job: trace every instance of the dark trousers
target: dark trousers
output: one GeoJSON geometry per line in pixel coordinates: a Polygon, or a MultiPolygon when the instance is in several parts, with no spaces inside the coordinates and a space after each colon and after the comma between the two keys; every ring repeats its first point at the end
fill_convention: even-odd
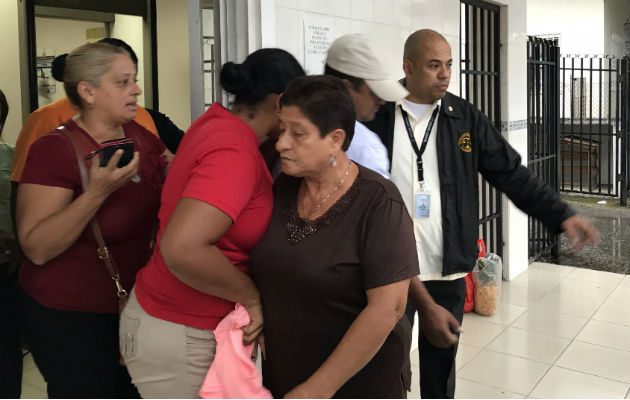
{"type": "MultiPolygon", "coordinates": [[[[458,343],[448,348],[438,348],[429,342],[420,329],[418,339],[420,371],[420,391],[422,399],[435,398],[454,398],[455,392],[455,374],[456,370],[455,361],[458,343]]],[[[463,313],[466,291],[465,278],[451,281],[427,281],[423,283],[436,303],[452,313],[461,325],[463,318],[463,313]]],[[[414,309],[409,307],[406,311],[407,317],[413,322],[414,309]]],[[[421,327],[423,322],[419,321],[421,327]]]]}
{"type": "Polygon", "coordinates": [[[140,398],[125,367],[119,365],[118,338],[119,315],[64,311],[47,308],[41,305],[22,290],[20,296],[20,309],[24,336],[30,346],[36,364],[46,381],[49,398],[140,398]]]}
{"type": "Polygon", "coordinates": [[[16,278],[7,274],[8,268],[8,264],[1,264],[0,267],[0,398],[20,398],[21,394],[22,376],[22,355],[20,343],[19,327],[17,315],[17,300],[16,302],[17,289],[16,278]]]}

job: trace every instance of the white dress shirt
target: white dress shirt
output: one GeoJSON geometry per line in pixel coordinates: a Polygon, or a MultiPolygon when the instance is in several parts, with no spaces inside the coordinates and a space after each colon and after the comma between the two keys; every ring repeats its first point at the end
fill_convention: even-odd
{"type": "Polygon", "coordinates": [[[365,167],[373,170],[388,179],[390,178],[389,169],[389,160],[387,150],[377,134],[372,131],[360,122],[356,120],[354,135],[349,148],[346,153],[349,158],[365,167]]]}
{"type": "Polygon", "coordinates": [[[420,148],[431,114],[441,101],[430,104],[417,104],[404,99],[396,103],[396,110],[394,128],[394,138],[392,160],[391,179],[397,186],[412,218],[420,268],[420,277],[422,281],[435,280],[452,280],[464,277],[467,273],[458,273],[442,277],[443,257],[443,240],[440,183],[437,158],[436,136],[438,132],[438,123],[437,118],[434,124],[425,150],[422,156],[424,179],[424,191],[420,191],[416,162],[417,158],[410,141],[399,107],[401,105],[408,115],[415,139],[420,148]],[[428,218],[417,218],[414,213],[415,193],[425,193],[430,194],[430,212],[428,218]]]}

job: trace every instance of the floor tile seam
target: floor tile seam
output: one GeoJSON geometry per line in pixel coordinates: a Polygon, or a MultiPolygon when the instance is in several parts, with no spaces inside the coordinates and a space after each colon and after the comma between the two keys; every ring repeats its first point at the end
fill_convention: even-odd
{"type": "Polygon", "coordinates": [[[590,372],[579,370],[565,366],[557,365],[559,364],[554,364],[555,367],[561,368],[572,371],[600,378],[615,382],[620,383],[627,385],[630,385],[630,379],[629,377],[629,381],[622,381],[611,377],[599,375],[592,372],[590,372]]]}
{"type": "Polygon", "coordinates": [[[630,327],[630,324],[619,323],[605,320],[599,319],[594,315],[591,319],[599,322],[604,322],[617,325],[628,327],[630,327]]]}
{"type": "MultiPolygon", "coordinates": [[[[617,289],[615,288],[611,290],[611,292],[606,294],[606,296],[595,297],[591,296],[577,296],[567,293],[553,290],[550,292],[562,295],[571,296],[589,299],[598,300],[602,300],[607,299],[608,295],[612,294],[612,290],[613,291],[617,289]]],[[[557,285],[553,287],[555,288],[554,289],[558,286],[557,285]]]]}
{"type": "Polygon", "coordinates": [[[527,304],[517,303],[513,303],[502,301],[500,299],[499,303],[503,304],[507,304],[512,305],[523,307],[527,307],[527,304]]]}
{"type": "Polygon", "coordinates": [[[541,332],[530,330],[525,328],[517,327],[519,326],[514,326],[513,328],[521,330],[528,332],[544,335],[549,336],[555,338],[565,339],[570,341],[574,339],[575,338],[570,338],[562,336],[552,334],[545,332],[541,332]]]}
{"type": "MultiPolygon", "coordinates": [[[[600,300],[602,303],[606,301],[612,294],[612,292],[607,295],[606,297],[599,299],[601,298],[591,298],[577,295],[560,293],[558,292],[554,292],[553,289],[547,294],[553,294],[575,298],[593,300],[600,300]]],[[[542,300],[541,298],[539,301],[542,300]]]]}
{"type": "MultiPolygon", "coordinates": [[[[495,325],[502,327],[503,329],[496,333],[496,337],[495,335],[489,342],[482,346],[481,346],[474,344],[468,344],[468,345],[476,347],[481,348],[480,352],[485,349],[486,349],[489,344],[500,335],[504,332],[505,332],[508,327],[509,326],[497,324],[492,323],[495,325]]],[[[479,353],[476,356],[475,354],[476,357],[479,353]]]]}
{"type": "MultiPolygon", "coordinates": [[[[528,358],[524,356],[510,353],[503,351],[487,348],[489,347],[484,347],[483,351],[484,350],[490,351],[496,353],[518,358],[543,364],[548,365],[553,365],[557,360],[557,356],[554,361],[550,363],[551,362],[542,361],[531,358],[528,358]]],[[[476,354],[473,358],[479,355],[480,351],[478,354],[476,354]]]]}
{"type": "MultiPolygon", "coordinates": [[[[459,367],[458,368],[456,364],[456,372],[460,370],[465,366],[480,353],[484,350],[484,347],[477,346],[473,345],[466,345],[469,346],[474,347],[478,349],[479,349],[476,353],[476,354],[471,357],[459,367]]],[[[458,351],[459,353],[459,349],[458,347],[458,351]]]]}
{"type": "Polygon", "coordinates": [[[529,306],[523,306],[525,309],[515,318],[512,321],[508,326],[508,328],[512,327],[516,322],[518,320],[522,317],[523,317],[523,315],[529,311],[529,306]]]}
{"type": "Polygon", "coordinates": [[[472,321],[476,321],[484,323],[488,323],[499,326],[503,327],[507,326],[507,325],[494,322],[482,319],[485,317],[485,316],[478,314],[473,311],[470,312],[463,315],[468,314],[474,313],[474,315],[478,315],[478,317],[471,317],[473,318],[468,320],[472,321]]]}
{"type": "MultiPolygon", "coordinates": [[[[630,349],[626,350],[624,349],[620,349],[616,347],[606,346],[602,344],[596,343],[588,342],[583,339],[578,339],[577,335],[575,338],[575,342],[581,343],[592,344],[593,346],[597,346],[602,347],[606,349],[621,351],[628,353],[630,356],[630,349]]],[[[594,320],[592,321],[596,321],[598,320],[594,320]]],[[[598,321],[601,322],[603,321],[598,321]]],[[[626,325],[621,325],[624,326],[626,325]]]]}
{"type": "MultiPolygon", "coordinates": [[[[488,322],[493,324],[502,326],[509,327],[517,321],[522,315],[528,311],[528,308],[525,306],[518,306],[520,307],[524,307],[525,309],[521,311],[522,312],[509,323],[507,324],[496,323],[491,321],[485,321],[482,319],[478,319],[482,322],[488,322]]],[[[477,319],[475,316],[475,320],[477,319]]],[[[510,304],[513,305],[515,304],[510,304]]]]}
{"type": "MultiPolygon", "coordinates": [[[[518,355],[516,355],[492,349],[490,349],[486,347],[485,346],[483,350],[487,350],[487,351],[496,353],[513,357],[542,364],[549,366],[549,365],[553,365],[552,363],[536,360],[518,355]]],[[[481,352],[478,353],[478,354],[473,357],[474,358],[478,356],[481,352]]]]}
{"type": "Polygon", "coordinates": [[[481,382],[476,381],[470,378],[464,378],[461,377],[457,378],[468,382],[477,384],[482,385],[486,387],[489,387],[496,390],[510,392],[510,393],[526,397],[528,395],[500,387],[486,384],[481,382]]]}
{"type": "MultiPolygon", "coordinates": [[[[589,317],[587,317],[579,315],[569,314],[560,312],[557,314],[573,316],[583,318],[587,318],[588,320],[586,324],[584,326],[590,322],[597,313],[610,297],[611,297],[614,290],[605,297],[605,298],[601,300],[599,305],[596,308],[593,313],[591,313],[589,317]]],[[[567,296],[578,298],[583,298],[579,296],[566,295],[567,296]]],[[[579,333],[577,334],[581,333],[581,329],[579,333]]]]}
{"type": "MultiPolygon", "coordinates": [[[[612,286],[608,287],[601,287],[602,289],[606,289],[610,288],[611,291],[613,291],[619,287],[623,282],[623,278],[617,282],[612,286]]],[[[600,282],[588,281],[586,281],[578,279],[573,279],[568,277],[564,279],[566,280],[589,283],[598,284],[602,285],[601,284],[600,282]]]]}
{"type": "MultiPolygon", "coordinates": [[[[518,327],[514,326],[514,327],[511,326],[507,328],[511,327],[519,330],[524,331],[527,333],[533,333],[538,335],[545,336],[550,338],[563,339],[569,341],[568,345],[567,343],[567,348],[571,343],[571,339],[565,337],[554,335],[547,333],[536,332],[518,327]]],[[[498,339],[499,334],[498,336],[493,339],[486,347],[490,346],[494,341],[498,339]]],[[[557,360],[557,356],[554,361],[557,360]]],[[[502,332],[503,333],[506,331],[502,332]]],[[[538,360],[533,360],[536,361],[538,360]]]]}
{"type": "Polygon", "coordinates": [[[577,335],[575,340],[575,342],[580,343],[587,344],[599,347],[606,349],[624,352],[629,354],[630,356],[630,350],[625,350],[603,345],[597,343],[585,342],[587,341],[577,339],[577,335]]]}
{"type": "Polygon", "coordinates": [[[587,320],[587,324],[590,320],[592,320],[594,316],[597,312],[600,309],[596,309],[596,310],[589,314],[588,316],[575,314],[571,314],[564,312],[558,312],[555,314],[560,315],[571,317],[586,319],[587,320]]]}
{"type": "MultiPolygon", "coordinates": [[[[586,326],[600,310],[608,300],[609,300],[613,293],[616,288],[615,289],[609,293],[609,294],[601,303],[596,309],[587,322],[584,326],[586,326]]],[[[581,333],[582,330],[579,330],[581,331],[577,334],[581,333]]]]}
{"type": "MultiPolygon", "coordinates": [[[[562,279],[564,279],[573,280],[582,282],[593,283],[602,283],[591,279],[585,279],[571,278],[568,276],[562,279]]],[[[617,288],[619,284],[623,283],[623,277],[616,282],[615,282],[613,286],[612,287],[613,289],[617,288]]],[[[625,274],[615,273],[612,274],[625,276],[625,274]]],[[[603,271],[599,271],[597,272],[601,272],[603,271]]]]}
{"type": "MultiPolygon", "coordinates": [[[[591,377],[595,377],[600,378],[617,383],[622,383],[630,386],[630,384],[626,382],[619,381],[608,377],[604,377],[600,376],[587,372],[576,370],[562,366],[560,366],[555,364],[551,366],[551,367],[547,372],[546,370],[545,376],[550,372],[552,368],[556,368],[561,369],[568,371],[575,372],[591,376],[591,377]]],[[[544,375],[536,384],[534,387],[527,396],[529,397],[536,389],[544,377],[544,375]]],[[[629,388],[627,393],[626,394],[630,393],[630,388],[629,388]]]]}
{"type": "Polygon", "coordinates": [[[538,380],[535,383],[530,390],[527,395],[529,397],[540,383],[547,375],[549,372],[554,366],[554,365],[552,362],[538,380]]]}
{"type": "MultiPolygon", "coordinates": [[[[552,278],[548,277],[544,277],[540,276],[542,277],[536,277],[531,280],[541,281],[548,285],[550,290],[565,279],[567,278],[565,277],[567,276],[558,278],[559,277],[552,278]]],[[[530,282],[530,278],[533,278],[529,276],[528,277],[527,287],[529,287],[532,283],[536,284],[536,282],[530,282]]]]}
{"type": "MultiPolygon", "coordinates": [[[[629,288],[622,286],[624,282],[624,279],[622,278],[617,285],[613,288],[613,292],[619,289],[630,290],[630,288],[629,288]]],[[[624,276],[626,276],[625,274],[624,276]]]]}

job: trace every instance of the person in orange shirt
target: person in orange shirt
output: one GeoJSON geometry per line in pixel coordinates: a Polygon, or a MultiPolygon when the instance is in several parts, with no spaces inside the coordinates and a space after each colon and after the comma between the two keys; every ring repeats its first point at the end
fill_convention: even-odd
{"type": "MultiPolygon", "coordinates": [[[[67,97],[65,97],[50,104],[39,108],[29,115],[21,130],[17,140],[14,153],[13,166],[11,176],[11,181],[15,183],[19,183],[21,179],[23,169],[31,146],[36,140],[52,131],[63,123],[77,114],[77,110],[71,104],[67,97]]],[[[156,127],[150,114],[142,107],[138,105],[135,121],[159,137],[156,127]]],[[[58,81],[63,82],[63,68],[66,54],[57,57],[53,63],[53,77],[58,81]]],[[[137,69],[137,64],[138,60],[132,49],[123,40],[107,38],[100,41],[121,47],[128,51],[137,69]]]]}

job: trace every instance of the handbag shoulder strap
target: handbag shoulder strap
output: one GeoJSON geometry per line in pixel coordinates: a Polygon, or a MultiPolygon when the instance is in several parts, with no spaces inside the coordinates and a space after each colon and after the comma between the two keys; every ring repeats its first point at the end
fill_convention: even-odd
{"type": "MultiPolygon", "coordinates": [[[[126,298],[128,294],[120,282],[120,274],[117,265],[106,244],[95,216],[90,221],[91,228],[98,245],[97,252],[98,257],[102,260],[108,272],[116,287],[117,295],[119,299],[126,298]]],[[[89,185],[88,174],[81,152],[72,132],[68,127],[61,125],[57,129],[65,135],[69,139],[73,146],[76,157],[83,190],[85,192],[89,185]]]]}

